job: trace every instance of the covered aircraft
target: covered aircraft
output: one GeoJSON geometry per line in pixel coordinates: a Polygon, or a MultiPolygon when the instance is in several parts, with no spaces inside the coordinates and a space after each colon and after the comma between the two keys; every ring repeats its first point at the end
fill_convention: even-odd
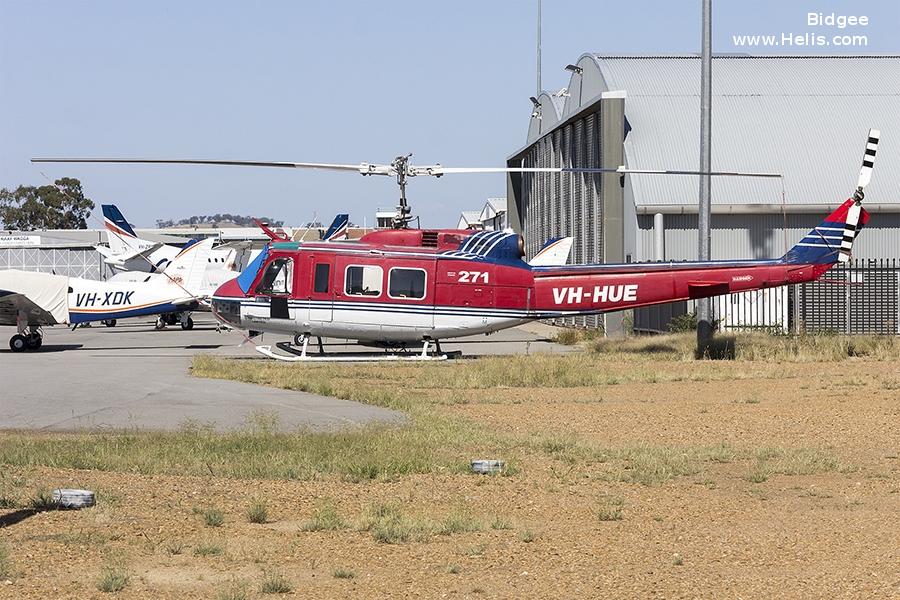
{"type": "Polygon", "coordinates": [[[178,312],[190,319],[190,311],[198,307],[203,295],[199,294],[214,240],[209,239],[188,246],[172,259],[161,276],[142,282],[104,282],[44,273],[13,270],[0,271],[0,325],[17,326],[17,333],[10,338],[9,345],[14,352],[38,349],[42,343],[42,327],[46,326],[84,323],[122,318],[178,312]]]}

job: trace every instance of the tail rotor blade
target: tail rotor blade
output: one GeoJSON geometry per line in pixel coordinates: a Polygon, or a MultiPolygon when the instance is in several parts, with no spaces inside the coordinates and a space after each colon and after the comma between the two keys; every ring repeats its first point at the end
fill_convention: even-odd
{"type": "Polygon", "coordinates": [[[857,186],[859,190],[863,190],[869,183],[871,178],[875,158],[880,138],[880,131],[876,129],[869,129],[863,160],[861,169],[859,175],[857,186]]]}

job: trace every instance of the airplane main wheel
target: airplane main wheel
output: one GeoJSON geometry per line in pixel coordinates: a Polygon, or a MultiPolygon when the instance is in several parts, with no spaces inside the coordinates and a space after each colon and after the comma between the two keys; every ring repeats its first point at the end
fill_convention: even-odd
{"type": "Polygon", "coordinates": [[[161,316],[160,318],[158,318],[155,324],[155,329],[159,331],[159,330],[163,330],[166,326],[166,322],[165,321],[161,316]]]}
{"type": "Polygon", "coordinates": [[[10,338],[9,345],[10,349],[14,352],[24,352],[27,348],[27,340],[23,335],[17,334],[10,338]]]}
{"type": "Polygon", "coordinates": [[[115,327],[117,323],[117,319],[108,319],[110,320],[105,320],[104,319],[103,324],[108,327],[115,327]]]}
{"type": "Polygon", "coordinates": [[[190,330],[194,327],[194,323],[191,317],[188,317],[186,321],[182,321],[181,324],[181,328],[184,330],[190,330]]]}
{"type": "Polygon", "coordinates": [[[42,344],[42,336],[39,334],[31,334],[26,337],[26,345],[27,349],[32,350],[36,350],[40,348],[42,344]]]}

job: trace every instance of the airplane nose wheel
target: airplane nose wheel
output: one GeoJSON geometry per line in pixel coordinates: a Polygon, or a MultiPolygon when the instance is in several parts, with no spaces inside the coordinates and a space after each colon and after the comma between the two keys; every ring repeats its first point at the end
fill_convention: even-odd
{"type": "Polygon", "coordinates": [[[38,331],[32,331],[24,334],[17,334],[11,337],[9,343],[10,349],[14,352],[23,352],[27,350],[36,350],[40,348],[42,344],[42,334],[38,331]]]}
{"type": "Polygon", "coordinates": [[[10,338],[9,345],[10,349],[14,352],[24,352],[27,348],[27,342],[25,336],[17,334],[10,338]]]}

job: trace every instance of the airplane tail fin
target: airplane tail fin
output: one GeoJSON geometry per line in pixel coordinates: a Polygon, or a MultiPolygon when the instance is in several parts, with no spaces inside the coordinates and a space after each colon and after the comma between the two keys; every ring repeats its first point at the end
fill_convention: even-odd
{"type": "Polygon", "coordinates": [[[540,251],[528,262],[532,266],[561,266],[566,264],[574,241],[574,237],[563,237],[559,238],[552,238],[546,242],[540,251]]]}
{"type": "Polygon", "coordinates": [[[182,287],[192,295],[199,295],[203,282],[204,275],[208,266],[214,240],[213,238],[207,238],[201,241],[191,240],[181,251],[166,267],[163,273],[173,281],[182,287]]]}
{"type": "Polygon", "coordinates": [[[348,238],[349,214],[337,214],[327,231],[323,234],[322,239],[324,241],[328,241],[343,240],[348,238]]]}
{"type": "Polygon", "coordinates": [[[133,242],[138,239],[133,229],[115,205],[103,204],[102,209],[109,245],[114,255],[133,252],[133,242]]]}
{"type": "Polygon", "coordinates": [[[152,247],[155,243],[138,238],[134,230],[116,206],[103,204],[102,209],[104,217],[104,224],[107,231],[107,240],[112,254],[109,258],[113,259],[121,255],[130,256],[152,247]]]}

